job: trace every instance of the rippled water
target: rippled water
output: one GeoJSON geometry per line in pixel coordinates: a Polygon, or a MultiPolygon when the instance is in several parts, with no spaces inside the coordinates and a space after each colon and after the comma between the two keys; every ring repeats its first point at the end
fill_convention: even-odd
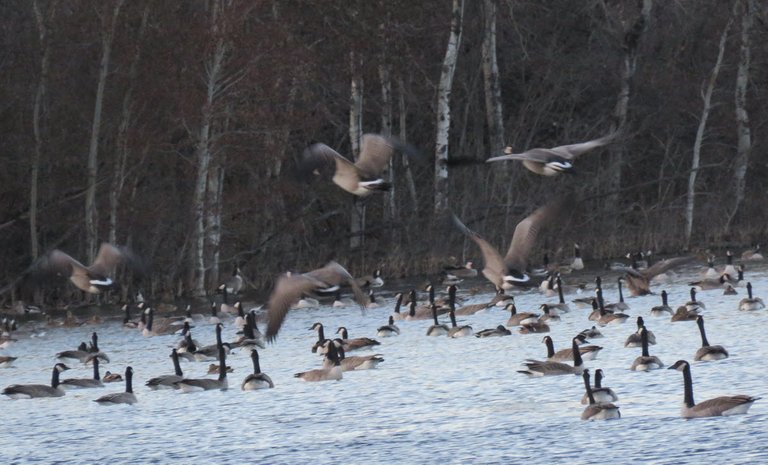
{"type": "MultiPolygon", "coordinates": [[[[650,308],[660,302],[657,295],[627,299],[632,318],[627,324],[602,328],[604,338],[591,341],[604,347],[597,360],[585,362],[588,368],[605,370],[605,384],[618,393],[622,420],[606,422],[581,422],[583,384],[578,375],[531,379],[517,372],[526,358],[544,359],[546,353],[541,334],[482,339],[471,337],[459,339],[425,337],[430,321],[399,322],[401,336],[381,339],[377,350],[386,360],[375,370],[345,373],[341,382],[306,383],[292,377],[296,372],[318,367],[321,358],[309,351],[317,335],[308,329],[316,320],[325,324],[327,336],[343,324],[353,336],[374,336],[394,306],[391,298],[362,316],[358,308],[324,308],[291,312],[276,344],[260,351],[262,370],[274,379],[275,389],[243,393],[238,384],[251,370],[250,356],[242,351],[227,358],[235,371],[229,375],[231,390],[186,394],[175,391],[150,391],[143,385],[147,378],[173,372],[169,354],[177,336],[143,338],[138,332],[124,329],[117,320],[97,326],[49,329],[40,337],[19,336],[20,341],[0,353],[20,357],[12,368],[0,369],[0,386],[16,383],[48,383],[56,352],[74,348],[97,329],[100,347],[112,360],[101,369],[122,373],[127,364],[134,367],[137,405],[105,407],[91,401],[100,395],[124,389],[118,382],[99,389],[69,391],[63,398],[20,400],[0,399],[4,427],[0,439],[0,463],[44,462],[92,463],[123,462],[157,463],[202,461],[210,463],[388,463],[625,463],[643,461],[662,463],[767,463],[768,398],[756,402],[747,415],[686,421],[678,415],[683,396],[682,373],[668,369],[639,374],[628,369],[640,349],[623,347],[624,340],[635,328],[634,317],[642,315],[659,342],[649,350],[668,366],[680,359],[691,360],[696,400],[727,394],[766,395],[767,310],[751,313],[738,312],[737,303],[747,292],[742,287],[737,296],[723,296],[719,290],[700,293],[698,298],[707,304],[706,323],[710,343],[725,345],[732,357],[721,362],[692,362],[700,341],[696,323],[650,317],[650,308]]],[[[556,349],[567,348],[572,335],[594,324],[587,320],[588,310],[573,309],[551,328],[556,349]]],[[[698,270],[685,270],[672,285],[654,287],[656,293],[667,288],[672,308],[689,300],[687,282],[698,270]]],[[[509,315],[499,308],[458,320],[479,330],[505,323],[509,315]]],[[[535,310],[540,303],[557,301],[534,292],[516,296],[519,311],[535,310]]],[[[768,297],[768,273],[763,269],[747,271],[758,296],[768,297]]],[[[214,326],[202,322],[193,329],[194,337],[204,344],[214,342],[214,326]]],[[[181,362],[187,376],[204,377],[209,363],[181,362]]],[[[64,377],[89,377],[92,369],[73,362],[64,377]]],[[[606,301],[617,300],[615,283],[605,285],[606,301]]],[[[231,320],[225,326],[224,340],[233,340],[236,332],[231,320]]],[[[488,301],[490,294],[470,296],[466,303],[488,301]]]]}

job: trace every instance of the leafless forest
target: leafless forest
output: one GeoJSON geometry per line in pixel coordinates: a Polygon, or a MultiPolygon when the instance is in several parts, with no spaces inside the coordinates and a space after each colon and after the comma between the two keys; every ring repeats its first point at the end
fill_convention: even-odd
{"type": "Polygon", "coordinates": [[[0,3],[2,26],[0,122],[3,169],[0,173],[0,284],[4,300],[25,295],[23,273],[36,258],[57,247],[87,263],[103,241],[129,246],[147,261],[149,271],[134,284],[155,300],[206,294],[238,264],[255,291],[266,291],[280,271],[313,269],[333,257],[356,275],[381,268],[385,277],[420,276],[434,272],[448,255],[481,261],[476,247],[444,220],[450,210],[497,246],[506,247],[516,222],[549,199],[563,195],[576,200],[572,212],[544,235],[535,254],[566,258],[577,241],[587,260],[600,261],[634,250],[653,249],[661,254],[723,246],[745,247],[764,240],[768,221],[766,144],[768,110],[768,10],[760,0],[386,0],[196,0],[177,2],[153,0],[6,0],[0,3]],[[393,134],[421,150],[420,158],[395,157],[388,173],[394,189],[357,200],[325,178],[303,183],[296,175],[297,161],[309,143],[321,141],[351,157],[359,148],[361,133],[393,134]],[[574,176],[537,177],[518,162],[482,163],[510,146],[519,151],[595,139],[618,129],[620,140],[579,158],[574,176]]]}

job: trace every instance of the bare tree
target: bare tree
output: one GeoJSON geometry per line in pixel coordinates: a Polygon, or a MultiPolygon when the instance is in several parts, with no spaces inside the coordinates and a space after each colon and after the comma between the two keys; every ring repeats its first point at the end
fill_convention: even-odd
{"type": "Polygon", "coordinates": [[[685,248],[689,247],[691,238],[694,213],[695,199],[695,185],[698,172],[700,165],[701,149],[707,122],[710,112],[712,106],[711,102],[712,96],[721,67],[724,55],[727,37],[732,21],[730,17],[721,34],[719,43],[717,59],[708,79],[706,87],[702,94],[703,107],[694,143],[692,165],[688,180],[685,215],[685,248]]]}
{"type": "MultiPolygon", "coordinates": [[[[351,81],[350,84],[349,129],[350,142],[353,156],[356,160],[359,155],[361,146],[362,134],[363,90],[362,64],[360,56],[354,52],[350,52],[351,81]]],[[[364,242],[365,226],[365,203],[355,197],[353,199],[350,230],[350,248],[354,249],[362,246],[364,242]]]]}
{"type": "Polygon", "coordinates": [[[437,109],[435,161],[434,210],[437,215],[445,213],[448,209],[448,172],[449,140],[451,117],[450,96],[460,45],[462,32],[464,5],[464,0],[452,0],[452,8],[450,28],[450,33],[440,76],[437,95],[437,109]]]}
{"type": "Polygon", "coordinates": [[[483,71],[486,111],[486,117],[489,134],[489,148],[491,153],[500,153],[504,147],[504,123],[496,48],[496,26],[497,8],[495,0],[483,0],[483,15],[484,21],[482,51],[482,67],[483,71]]]}

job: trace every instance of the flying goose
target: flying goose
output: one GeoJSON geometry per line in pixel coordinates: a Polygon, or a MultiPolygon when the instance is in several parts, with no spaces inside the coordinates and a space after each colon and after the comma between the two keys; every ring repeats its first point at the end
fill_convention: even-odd
{"type": "Polygon", "coordinates": [[[482,271],[484,276],[499,289],[509,290],[516,286],[527,286],[531,284],[531,279],[526,270],[528,263],[528,256],[534,245],[541,228],[550,222],[561,210],[562,203],[552,203],[539,208],[517,224],[507,253],[503,258],[496,248],[478,234],[468,228],[453,214],[453,221],[460,231],[475,242],[480,248],[485,262],[485,266],[482,271]]]}
{"type": "Polygon", "coordinates": [[[45,397],[60,397],[65,395],[65,391],[60,387],[59,373],[69,369],[64,363],[58,363],[53,367],[51,385],[29,384],[24,385],[18,384],[14,384],[4,388],[0,394],[5,395],[13,399],[25,399],[45,397]]]}
{"type": "Polygon", "coordinates": [[[430,326],[427,330],[426,335],[434,337],[439,336],[444,336],[449,334],[449,328],[444,324],[439,324],[437,316],[437,308],[435,304],[431,304],[434,324],[430,326]]]}
{"type": "Polygon", "coordinates": [[[584,382],[586,393],[585,395],[588,400],[589,404],[581,414],[581,420],[604,420],[617,419],[621,418],[619,407],[609,402],[596,402],[593,390],[590,386],[590,377],[589,372],[586,368],[582,374],[584,382]]]}
{"type": "Polygon", "coordinates": [[[303,294],[320,291],[327,292],[334,292],[342,285],[351,285],[357,302],[363,309],[367,301],[366,296],[346,269],[339,264],[332,261],[323,267],[303,274],[284,274],[278,278],[267,304],[267,312],[268,320],[266,336],[268,342],[274,341],[285,318],[293,302],[297,301],[303,294]]]}
{"type": "Polygon", "coordinates": [[[633,371],[647,371],[662,368],[664,365],[658,357],[649,355],[648,346],[648,332],[644,326],[640,328],[642,348],[642,355],[637,357],[633,362],[630,368],[633,371]]]}
{"type": "Polygon", "coordinates": [[[356,278],[356,283],[362,288],[376,288],[384,286],[384,281],[381,276],[381,269],[376,269],[372,275],[365,275],[361,277],[356,278]]]}
{"type": "Polygon", "coordinates": [[[63,360],[76,360],[82,363],[85,363],[85,360],[91,355],[85,342],[81,342],[81,343],[76,350],[69,350],[60,352],[56,354],[56,358],[63,360]]]}
{"type": "Polygon", "coordinates": [[[504,325],[499,325],[495,328],[485,329],[478,332],[474,335],[479,338],[496,337],[507,336],[511,335],[511,331],[507,329],[504,325]]]}
{"type": "Polygon", "coordinates": [[[451,327],[448,332],[448,337],[452,338],[456,338],[470,336],[474,334],[472,327],[469,325],[464,325],[458,326],[456,320],[455,313],[454,309],[449,312],[451,323],[451,327]]]}
{"type": "Polygon", "coordinates": [[[765,305],[762,299],[758,297],[754,297],[753,295],[751,282],[747,282],[747,287],[748,297],[742,299],[739,303],[739,310],[746,311],[750,311],[759,310],[765,308],[765,305]]]}
{"type": "Polygon", "coordinates": [[[85,389],[86,388],[96,388],[104,386],[100,378],[99,369],[99,357],[93,357],[93,378],[68,378],[60,381],[59,386],[64,389],[77,388],[85,389]]]}
{"type": "Polygon", "coordinates": [[[381,326],[377,329],[377,337],[387,337],[396,336],[400,334],[400,329],[395,325],[394,320],[394,316],[390,315],[387,325],[381,326]]]}
{"type": "Polygon", "coordinates": [[[209,390],[227,390],[228,388],[226,357],[226,353],[223,345],[219,345],[218,349],[219,367],[220,367],[219,374],[217,379],[203,378],[191,379],[185,378],[175,383],[181,391],[186,393],[206,391],[209,390]]]}
{"type": "Polygon", "coordinates": [[[391,184],[380,177],[382,172],[387,168],[390,159],[397,149],[409,155],[413,153],[412,149],[394,138],[368,133],[362,136],[362,142],[358,159],[354,163],[330,147],[322,143],[316,143],[306,148],[303,153],[299,168],[303,177],[308,178],[310,174],[319,175],[332,175],[332,181],[344,190],[359,197],[365,197],[376,191],[385,191],[390,189],[391,184]]]}
{"type": "Polygon", "coordinates": [[[733,415],[738,414],[745,414],[755,401],[759,400],[759,397],[755,397],[743,395],[729,396],[722,396],[707,400],[698,404],[694,402],[692,383],[692,379],[689,362],[683,360],[679,360],[674,364],[668,368],[683,372],[684,388],[684,403],[681,412],[683,418],[690,418],[733,415]]]}
{"type": "Polygon", "coordinates": [[[148,388],[152,390],[167,389],[179,389],[177,383],[183,379],[183,373],[179,361],[179,357],[177,349],[173,348],[170,356],[172,360],[174,368],[174,375],[163,375],[151,378],[145,383],[148,388]]]}
{"type": "MultiPolygon", "coordinates": [[[[601,382],[603,377],[603,373],[602,369],[597,369],[595,372],[595,377],[594,386],[592,389],[592,393],[595,401],[599,403],[608,402],[614,402],[618,401],[618,397],[612,389],[608,387],[602,387],[601,382]]],[[[589,401],[588,395],[585,393],[581,400],[581,404],[587,404],[589,401]]]]}
{"type": "Polygon", "coordinates": [[[667,314],[671,315],[675,313],[668,304],[668,295],[666,290],[662,290],[661,295],[662,300],[662,304],[651,308],[651,316],[664,316],[667,314]]]}
{"type": "MultiPolygon", "coordinates": [[[[337,338],[332,341],[327,341],[328,344],[334,344],[338,353],[338,357],[340,361],[340,365],[343,371],[357,371],[362,370],[375,369],[378,365],[384,361],[381,354],[375,354],[363,356],[353,356],[347,357],[341,340],[337,338]]],[[[326,356],[324,360],[324,368],[329,369],[333,367],[334,363],[332,359],[326,356]]]]}
{"type": "Polygon", "coordinates": [[[575,374],[579,374],[584,370],[583,362],[575,337],[572,341],[573,366],[563,363],[549,360],[545,361],[528,360],[524,364],[528,370],[519,370],[518,372],[528,375],[530,377],[536,377],[575,374]]]}
{"type": "MultiPolygon", "coordinates": [[[[547,360],[556,361],[567,361],[573,359],[573,349],[571,348],[565,349],[555,352],[552,338],[549,336],[545,336],[542,341],[547,346],[547,360]]],[[[594,345],[578,345],[578,349],[583,360],[595,360],[602,347],[594,345]]]]}
{"type": "Polygon", "coordinates": [[[527,312],[517,313],[516,305],[513,298],[512,301],[506,305],[505,309],[510,312],[510,316],[506,323],[506,326],[517,326],[532,323],[538,322],[540,315],[535,313],[527,312]]]}
{"type": "Polygon", "coordinates": [[[256,390],[264,388],[274,388],[274,384],[271,378],[264,373],[262,373],[260,368],[258,351],[256,349],[252,349],[251,354],[251,358],[253,365],[253,373],[248,375],[243,381],[241,385],[241,390],[256,390]]]}
{"type": "MultiPolygon", "coordinates": [[[[625,341],[624,346],[625,348],[642,347],[642,341],[641,330],[644,326],[644,321],[642,317],[638,315],[637,322],[637,331],[629,335],[625,341]]],[[[648,344],[652,345],[656,345],[656,340],[655,336],[652,331],[647,331],[648,344]]]]}
{"type": "Polygon", "coordinates": [[[727,351],[722,345],[709,345],[706,335],[704,325],[704,317],[700,315],[696,319],[702,341],[702,347],[697,350],[694,359],[696,361],[711,361],[720,360],[730,357],[727,351]]]}
{"type": "Polygon", "coordinates": [[[132,381],[133,371],[132,367],[128,366],[125,372],[125,391],[123,392],[107,394],[96,399],[94,401],[102,405],[127,404],[133,404],[137,402],[137,398],[133,392],[132,385],[132,381]]]}
{"type": "Polygon", "coordinates": [[[340,365],[340,359],[335,343],[329,343],[325,346],[327,347],[326,358],[330,360],[331,366],[328,368],[323,368],[311,370],[294,374],[295,377],[307,382],[314,382],[335,380],[338,381],[343,378],[343,371],[340,365]]]}
{"type": "Polygon", "coordinates": [[[125,264],[135,271],[141,271],[142,266],[138,257],[125,247],[118,247],[108,243],[102,243],[92,265],[86,266],[61,250],[55,249],[39,259],[32,267],[32,277],[38,281],[43,280],[52,275],[68,278],[78,288],[88,293],[99,294],[114,287],[114,282],[110,277],[118,265],[125,264]]]}
{"type": "Polygon", "coordinates": [[[610,143],[615,139],[617,134],[613,134],[585,142],[548,148],[533,148],[521,153],[514,154],[511,146],[504,149],[504,155],[493,157],[486,160],[487,163],[499,161],[520,160],[526,168],[536,174],[546,176],[555,176],[561,173],[574,173],[573,162],[578,156],[610,143]]]}
{"type": "Polygon", "coordinates": [[[650,280],[654,277],[671,269],[693,261],[696,257],[690,256],[678,257],[660,261],[649,267],[643,270],[639,270],[631,267],[627,269],[624,277],[624,281],[631,295],[636,296],[646,295],[651,293],[650,288],[650,280]]]}

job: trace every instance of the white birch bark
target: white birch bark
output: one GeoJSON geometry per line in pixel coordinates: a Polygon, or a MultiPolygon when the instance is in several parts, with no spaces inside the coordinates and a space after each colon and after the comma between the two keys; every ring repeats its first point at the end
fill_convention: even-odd
{"type": "Polygon", "coordinates": [[[450,102],[451,91],[461,39],[463,20],[464,0],[452,0],[452,17],[450,27],[450,32],[438,86],[437,99],[437,110],[435,160],[434,207],[435,214],[441,215],[449,209],[448,187],[448,166],[450,125],[451,121],[450,102]]]}
{"type": "MultiPolygon", "coordinates": [[[[350,52],[350,61],[351,71],[349,129],[350,142],[353,156],[356,161],[360,151],[362,132],[363,83],[360,60],[354,52],[350,52]]],[[[353,201],[350,230],[350,247],[353,249],[360,247],[364,244],[364,237],[365,207],[364,202],[360,201],[355,197],[353,201]]]]}
{"type": "Polygon", "coordinates": [[[733,206],[728,215],[726,229],[729,229],[744,198],[748,161],[752,145],[748,111],[747,110],[747,94],[749,82],[751,57],[751,34],[756,8],[755,0],[739,0],[733,8],[741,8],[741,25],[739,59],[737,70],[735,93],[735,110],[737,137],[737,151],[734,166],[733,181],[734,187],[733,206]]]}
{"type": "Polygon", "coordinates": [[[500,154],[505,146],[503,112],[496,48],[496,26],[497,8],[495,0],[483,0],[483,17],[484,21],[482,51],[482,63],[486,109],[486,117],[489,134],[489,144],[490,154],[500,154]]]}
{"type": "Polygon", "coordinates": [[[695,185],[700,162],[701,150],[708,117],[711,109],[711,99],[719,72],[722,64],[728,32],[732,22],[730,18],[720,37],[717,60],[708,78],[706,88],[702,96],[703,102],[703,107],[697,131],[693,149],[693,155],[691,171],[689,176],[686,200],[685,217],[685,241],[686,249],[689,248],[693,224],[695,201],[695,185]]]}
{"type": "Polygon", "coordinates": [[[29,209],[30,249],[32,260],[36,259],[39,255],[39,241],[37,231],[37,214],[39,191],[39,174],[43,148],[43,127],[47,120],[47,113],[45,109],[47,101],[48,76],[50,65],[50,50],[48,36],[48,30],[56,11],[57,2],[53,1],[49,6],[47,14],[44,19],[37,0],[33,0],[33,8],[40,44],[41,56],[39,77],[33,105],[33,132],[35,144],[30,165],[29,209]]]}
{"type": "MultiPolygon", "coordinates": [[[[390,67],[386,64],[379,64],[379,74],[381,89],[381,128],[380,133],[385,136],[392,136],[392,131],[393,110],[392,101],[392,89],[390,67]]],[[[391,157],[384,174],[385,179],[388,176],[391,187],[384,197],[384,203],[385,219],[392,221],[396,218],[396,187],[394,165],[394,157],[391,157]]]]}
{"type": "Polygon", "coordinates": [[[98,173],[98,146],[100,133],[104,94],[109,68],[113,38],[120,10],[123,4],[123,0],[117,0],[113,7],[109,24],[105,25],[101,37],[102,53],[99,68],[99,74],[93,116],[89,149],[87,163],[87,190],[85,198],[85,222],[87,251],[88,263],[92,262],[95,256],[98,244],[98,218],[96,202],[97,179],[98,173]]]}

